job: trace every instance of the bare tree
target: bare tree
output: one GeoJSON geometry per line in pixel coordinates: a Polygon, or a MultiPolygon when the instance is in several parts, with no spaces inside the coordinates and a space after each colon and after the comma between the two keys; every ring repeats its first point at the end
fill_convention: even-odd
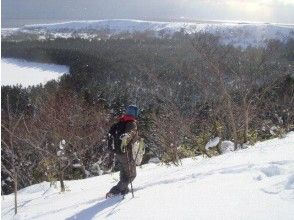
{"type": "Polygon", "coordinates": [[[106,147],[105,136],[109,121],[106,111],[100,106],[91,106],[78,97],[76,94],[65,90],[60,90],[54,95],[50,95],[39,102],[35,118],[31,121],[29,130],[35,131],[31,136],[37,136],[41,133],[46,134],[45,138],[43,141],[43,149],[47,151],[52,162],[57,164],[56,168],[57,176],[61,184],[61,190],[65,191],[64,182],[65,174],[70,172],[66,172],[69,168],[76,169],[80,169],[83,173],[84,178],[88,176],[85,166],[90,166],[91,161],[101,161],[105,153],[101,148],[106,147]]]}
{"type": "Polygon", "coordinates": [[[202,60],[202,71],[196,70],[198,81],[198,85],[209,94],[216,97],[225,107],[226,111],[224,111],[226,124],[230,125],[232,137],[234,141],[236,150],[238,144],[246,143],[248,135],[250,122],[254,117],[254,106],[258,100],[262,99],[263,90],[269,89],[279,78],[284,77],[286,62],[275,62],[276,57],[281,54],[272,54],[273,48],[269,47],[263,48],[250,48],[242,51],[233,47],[219,45],[216,38],[209,39],[204,35],[198,35],[193,39],[187,35],[190,42],[197,55],[199,60],[202,60]]]}
{"type": "MultiPolygon", "coordinates": [[[[2,151],[1,159],[5,161],[1,163],[1,167],[4,172],[9,175],[9,177],[13,180],[14,186],[14,206],[15,214],[17,214],[18,208],[17,200],[18,180],[19,176],[18,175],[19,170],[18,165],[19,161],[18,160],[18,156],[16,152],[15,135],[16,130],[23,116],[22,113],[19,117],[14,117],[10,110],[9,96],[7,94],[7,114],[6,119],[7,117],[6,123],[2,122],[1,127],[1,131],[2,135],[1,135],[2,151]]],[[[2,115],[2,117],[6,117],[4,116],[2,115]]]]}

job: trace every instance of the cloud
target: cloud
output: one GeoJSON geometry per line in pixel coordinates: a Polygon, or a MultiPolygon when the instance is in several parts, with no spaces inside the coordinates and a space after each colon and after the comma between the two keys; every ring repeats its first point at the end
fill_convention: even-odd
{"type": "MultiPolygon", "coordinates": [[[[268,2],[271,2],[272,2],[274,6],[274,4],[285,6],[294,6],[294,1],[292,0],[272,0],[268,2]]],[[[265,0],[263,1],[266,2],[268,1],[265,0]]]]}
{"type": "Polygon", "coordinates": [[[128,18],[133,19],[160,20],[171,20],[178,19],[182,17],[189,19],[200,20],[238,20],[268,22],[294,23],[294,0],[159,0],[90,0],[49,0],[45,1],[35,0],[28,0],[24,1],[16,0],[2,0],[2,25],[11,20],[11,22],[20,21],[25,22],[31,18],[35,22],[67,20],[96,19],[128,18]]]}

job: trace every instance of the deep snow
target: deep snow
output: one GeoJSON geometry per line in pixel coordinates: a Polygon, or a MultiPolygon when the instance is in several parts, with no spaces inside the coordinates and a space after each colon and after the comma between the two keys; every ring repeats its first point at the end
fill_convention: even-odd
{"type": "Polygon", "coordinates": [[[20,84],[25,87],[35,85],[42,83],[46,83],[47,81],[55,79],[56,81],[62,74],[70,72],[67,66],[62,65],[50,64],[31,62],[19,59],[7,58],[2,58],[1,61],[1,85],[13,85],[20,84]]]}
{"type": "Polygon", "coordinates": [[[95,38],[95,32],[103,30],[107,30],[110,36],[125,32],[135,33],[134,32],[154,31],[158,34],[161,32],[172,33],[180,31],[183,29],[188,33],[205,32],[220,36],[221,42],[226,44],[230,43],[236,46],[260,46],[270,39],[275,39],[285,41],[291,37],[294,38],[294,25],[261,23],[229,22],[167,22],[149,21],[126,19],[110,19],[106,20],[99,20],[77,21],[64,22],[60,23],[45,24],[27,25],[20,28],[6,28],[2,29],[1,34],[4,39],[9,36],[22,33],[29,34],[27,33],[39,34],[42,40],[49,32],[52,36],[65,38],[78,36],[82,38],[95,38]]]}
{"type": "MultiPolygon", "coordinates": [[[[19,210],[18,219],[100,219],[108,218],[113,219],[230,219],[235,220],[243,219],[266,220],[271,219],[282,220],[293,219],[294,213],[294,132],[290,132],[284,139],[274,139],[262,142],[246,149],[228,153],[210,159],[201,157],[182,160],[182,166],[168,166],[157,164],[149,164],[137,169],[138,174],[133,184],[135,189],[135,199],[129,193],[123,201],[118,197],[105,200],[104,195],[118,179],[118,173],[80,180],[66,182],[68,191],[60,194],[57,188],[52,187],[46,182],[28,187],[19,191],[19,210]]],[[[12,219],[13,213],[13,195],[9,195],[2,198],[2,219],[12,219]]]]}

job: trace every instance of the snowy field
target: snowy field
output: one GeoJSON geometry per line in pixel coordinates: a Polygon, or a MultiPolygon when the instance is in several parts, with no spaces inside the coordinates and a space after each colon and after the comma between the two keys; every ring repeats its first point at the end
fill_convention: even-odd
{"type": "MultiPolygon", "coordinates": [[[[79,219],[157,219],[193,219],[202,220],[207,219],[238,220],[242,219],[267,220],[292,220],[294,215],[294,131],[282,139],[274,139],[259,143],[247,149],[228,153],[209,159],[198,157],[194,159],[186,159],[182,161],[182,166],[168,166],[157,164],[149,164],[137,169],[138,174],[133,184],[135,189],[135,199],[129,193],[125,199],[118,197],[105,200],[104,195],[116,182],[118,178],[118,173],[74,181],[66,181],[68,191],[60,194],[58,189],[52,187],[46,182],[28,187],[19,191],[19,214],[14,218],[21,219],[66,219],[70,220],[79,219]]],[[[13,195],[2,196],[2,219],[13,219],[13,195]]]]}
{"type": "Polygon", "coordinates": [[[214,34],[220,37],[221,41],[226,44],[232,44],[236,46],[246,47],[247,46],[262,46],[267,40],[274,39],[284,41],[290,38],[294,38],[294,25],[261,23],[231,22],[167,22],[148,21],[125,19],[111,19],[107,20],[98,20],[78,21],[74,21],[59,23],[46,24],[26,25],[20,28],[3,28],[1,34],[4,39],[11,36],[22,34],[33,34],[38,35],[40,39],[44,39],[49,35],[54,38],[60,37],[62,38],[77,37],[77,36],[88,39],[97,37],[96,33],[100,31],[106,31],[111,36],[127,32],[132,33],[137,32],[154,31],[159,37],[161,33],[171,34],[179,31],[184,30],[188,33],[202,32],[214,34]]]}
{"type": "Polygon", "coordinates": [[[34,62],[29,62],[24,60],[8,58],[3,58],[5,59],[1,59],[1,85],[13,85],[20,84],[25,87],[35,85],[42,83],[43,84],[50,80],[57,80],[62,74],[70,72],[67,66],[51,64],[38,63],[34,62]]]}

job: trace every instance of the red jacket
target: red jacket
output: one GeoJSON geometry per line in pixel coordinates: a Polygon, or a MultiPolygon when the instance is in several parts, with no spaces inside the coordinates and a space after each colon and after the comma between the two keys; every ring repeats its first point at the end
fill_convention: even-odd
{"type": "Polygon", "coordinates": [[[134,116],[130,115],[122,115],[119,119],[119,121],[126,122],[132,122],[136,120],[134,116]]]}

